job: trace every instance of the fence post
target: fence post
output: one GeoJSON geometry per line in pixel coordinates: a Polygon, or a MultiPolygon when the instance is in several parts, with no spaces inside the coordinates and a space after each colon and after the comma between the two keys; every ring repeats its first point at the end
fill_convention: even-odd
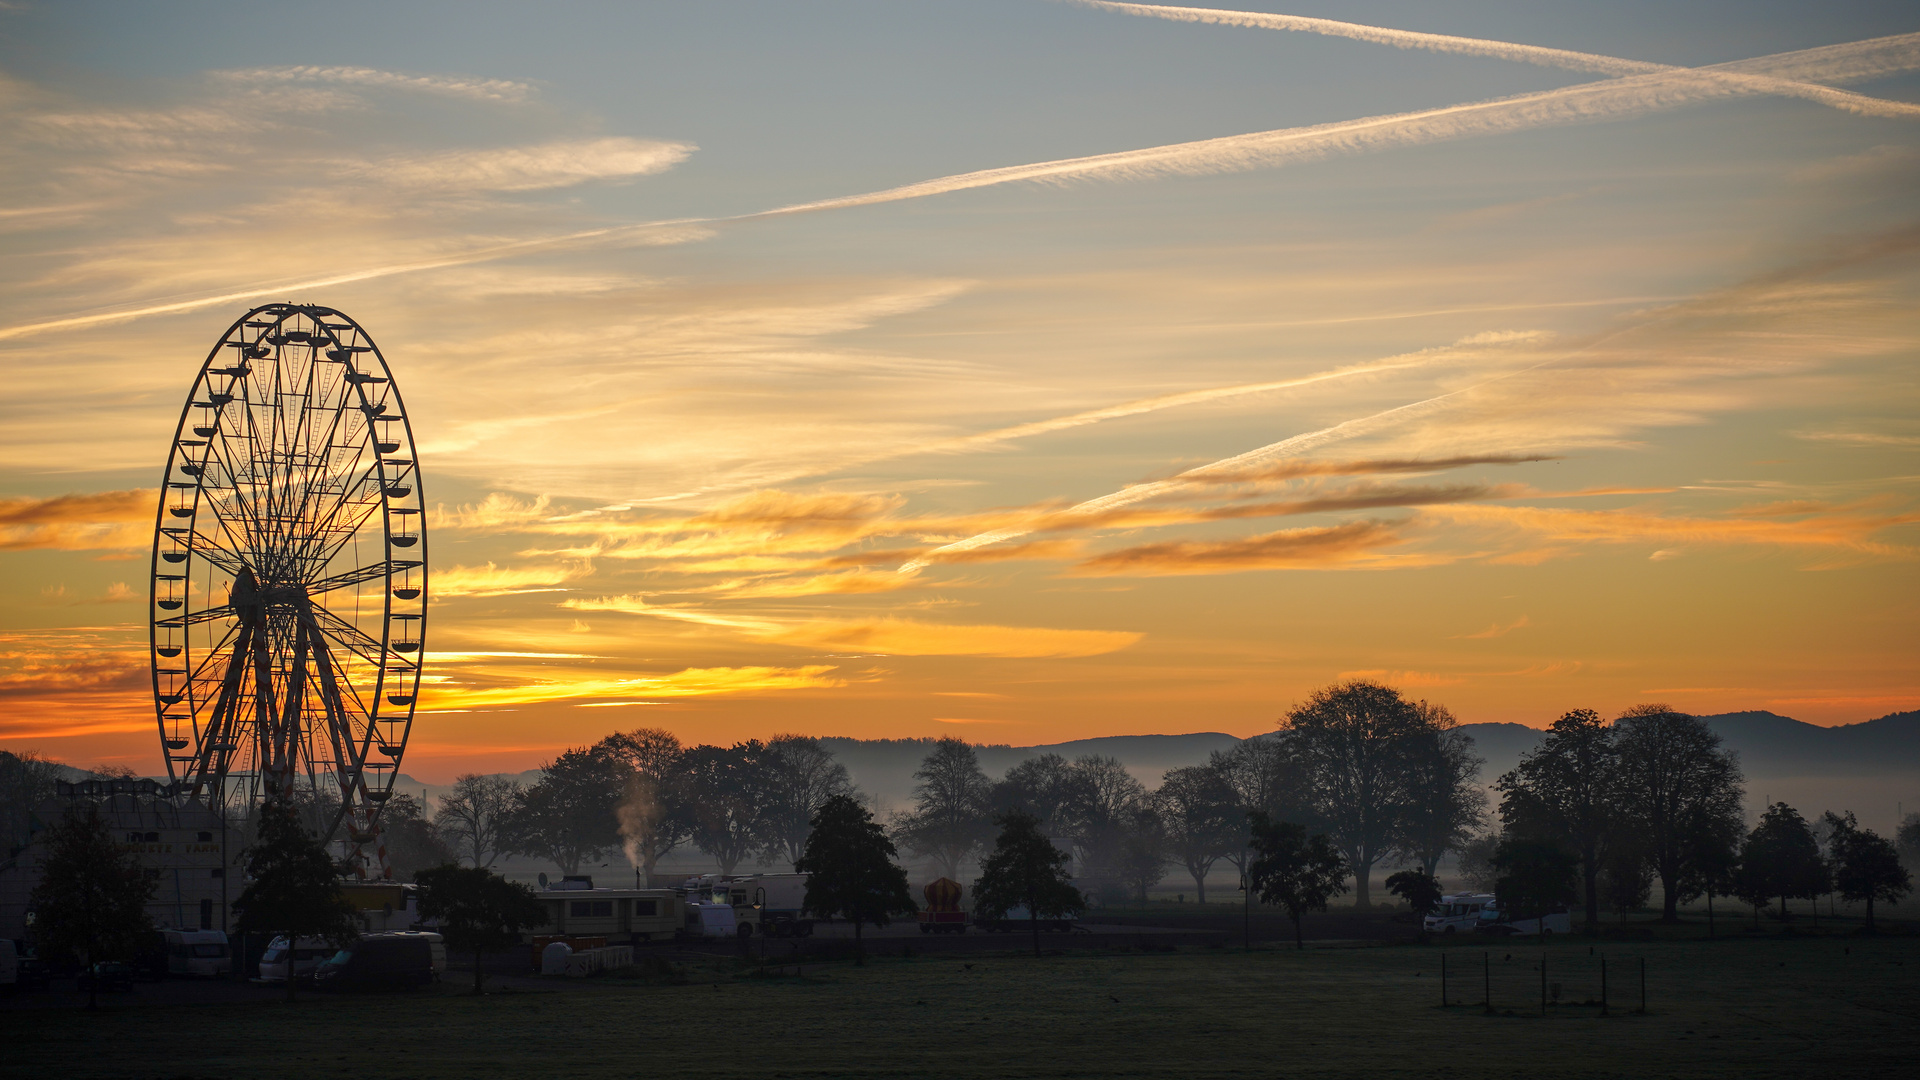
{"type": "Polygon", "coordinates": [[[1490,978],[1490,952],[1483,952],[1483,1005],[1486,1012],[1491,1013],[1490,978]]]}
{"type": "Polygon", "coordinates": [[[1601,1009],[1600,1014],[1603,1018],[1608,1016],[1608,995],[1606,958],[1603,953],[1600,958],[1601,990],[1601,1009]]]}
{"type": "Polygon", "coordinates": [[[1646,966],[1644,956],[1639,959],[1640,977],[1640,1013],[1644,1015],[1647,1010],[1646,981],[1646,966]]]}
{"type": "Polygon", "coordinates": [[[1547,990],[1546,957],[1543,950],[1540,959],[1540,990],[1541,1015],[1544,1019],[1547,1014],[1547,990]]]}
{"type": "Polygon", "coordinates": [[[1441,1004],[1443,1008],[1448,1005],[1447,982],[1447,972],[1446,955],[1443,950],[1440,957],[1440,974],[1442,994],[1442,999],[1441,1004]]]}

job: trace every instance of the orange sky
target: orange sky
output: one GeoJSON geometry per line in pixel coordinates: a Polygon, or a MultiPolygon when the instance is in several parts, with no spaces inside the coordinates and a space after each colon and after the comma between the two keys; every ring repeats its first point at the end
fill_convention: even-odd
{"type": "Polygon", "coordinates": [[[1313,687],[1361,673],[1446,704],[1464,720],[1545,724],[1566,709],[1662,702],[1701,713],[1760,708],[1829,725],[1920,707],[1916,359],[1920,352],[1920,39],[1883,8],[1849,4],[1756,25],[1736,55],[1711,21],[1621,26],[1597,8],[1503,27],[1500,9],[1463,2],[1399,13],[1411,29],[1489,38],[1472,47],[1173,21],[1055,5],[795,17],[773,6],[750,28],[652,8],[460,41],[333,31],[335,67],[236,67],[258,30],[196,13],[164,26],[95,26],[61,12],[5,13],[39,50],[0,53],[10,110],[0,350],[12,393],[0,407],[0,747],[159,770],[146,650],[147,551],[169,435],[201,357],[235,315],[269,298],[326,303],[354,315],[380,342],[411,411],[429,508],[433,579],[428,684],[403,770],[422,779],[531,768],[563,748],[643,724],[709,743],[788,732],[1031,744],[1110,734],[1265,730],[1313,687]],[[968,73],[982,46],[1019,41],[989,83],[896,79],[899,67],[968,73]],[[595,41],[681,41],[654,63],[612,63],[595,41]],[[1637,68],[1648,61],[1688,67],[1741,60],[1744,82],[1637,68]],[[799,66],[786,40],[817,33],[836,61],[799,66]],[[1597,58],[1542,58],[1502,42],[1519,39],[1597,58]],[[763,76],[783,87],[779,104],[738,87],[763,76]]]}

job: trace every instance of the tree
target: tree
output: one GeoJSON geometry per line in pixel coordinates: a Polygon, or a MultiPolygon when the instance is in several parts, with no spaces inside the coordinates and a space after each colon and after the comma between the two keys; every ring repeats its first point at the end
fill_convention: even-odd
{"type": "Polygon", "coordinates": [[[1073,796],[1072,789],[1077,781],[1071,764],[1060,754],[1048,753],[1024,761],[1009,769],[1004,779],[990,789],[989,802],[994,814],[1002,814],[1011,810],[1019,810],[1036,818],[1047,835],[1066,835],[1067,829],[1064,819],[1065,809],[1073,796]]]}
{"type": "Polygon", "coordinates": [[[1587,930],[1591,933],[1598,930],[1601,893],[1599,879],[1612,842],[1620,831],[1618,760],[1614,729],[1593,710],[1577,709],[1565,713],[1549,727],[1543,743],[1522,758],[1517,768],[1502,775],[1495,786],[1504,793],[1500,813],[1504,827],[1515,834],[1560,841],[1580,857],[1587,930]]]}
{"type": "MultiPolygon", "coordinates": [[[[334,863],[321,840],[304,827],[297,808],[276,801],[261,807],[257,840],[247,853],[247,871],[251,881],[233,905],[239,915],[238,926],[242,933],[283,934],[292,946],[302,937],[317,938],[342,946],[358,936],[356,913],[342,891],[334,863]]],[[[289,971],[287,998],[292,1001],[296,982],[289,971]]]]}
{"type": "Polygon", "coordinates": [[[1244,877],[1249,869],[1252,837],[1249,813],[1259,809],[1274,818],[1311,824],[1316,819],[1310,780],[1303,762],[1291,749],[1284,732],[1246,739],[1229,751],[1211,753],[1207,767],[1216,770],[1237,798],[1232,821],[1233,838],[1222,856],[1244,877]]]}
{"type": "Polygon", "coordinates": [[[1704,894],[1707,903],[1710,937],[1714,934],[1714,897],[1733,894],[1741,841],[1745,830],[1743,818],[1732,813],[1730,807],[1701,807],[1687,824],[1683,834],[1683,852],[1682,895],[1687,901],[1704,894]]]}
{"type": "Polygon", "coordinates": [[[687,812],[693,844],[717,860],[722,874],[731,875],[740,862],[763,847],[768,799],[766,747],[756,739],[725,747],[700,745],[686,751],[682,759],[689,804],[687,812]]]}
{"type": "Polygon", "coordinates": [[[1543,940],[1548,931],[1543,920],[1555,907],[1575,901],[1579,895],[1577,880],[1578,856],[1555,841],[1513,838],[1503,843],[1492,860],[1501,873],[1494,890],[1501,914],[1510,922],[1531,919],[1541,919],[1540,932],[1543,940]]]}
{"type": "Polygon", "coordinates": [[[947,877],[958,880],[961,866],[973,858],[989,833],[988,808],[993,787],[980,768],[974,748],[955,737],[940,738],[914,775],[914,808],[896,821],[895,832],[912,853],[933,858],[947,877]]]}
{"type": "Polygon", "coordinates": [[[1356,908],[1369,907],[1370,872],[1375,863],[1390,851],[1401,834],[1410,798],[1409,783],[1415,754],[1422,737],[1433,733],[1429,719],[1391,687],[1364,680],[1354,680],[1318,690],[1286,717],[1287,742],[1302,760],[1310,779],[1318,814],[1333,842],[1342,850],[1355,877],[1356,908]]]}
{"type": "Polygon", "coordinates": [[[1499,875],[1492,863],[1492,859],[1504,837],[1501,833],[1489,831],[1471,838],[1460,847],[1457,854],[1456,865],[1459,873],[1468,887],[1482,893],[1490,892],[1499,875]]]}
{"type": "MultiPolygon", "coordinates": [[[[132,958],[143,936],[154,930],[146,909],[158,883],[115,840],[97,805],[86,803],[70,807],[62,819],[42,834],[41,880],[32,892],[33,934],[37,944],[51,956],[76,956],[87,969],[106,958],[132,958]]],[[[88,1009],[97,1009],[96,980],[89,980],[88,1009]]]]}
{"type": "Polygon", "coordinates": [[[1895,843],[1902,861],[1909,869],[1920,867],[1920,813],[1908,813],[1896,830],[1895,843]]]}
{"type": "Polygon", "coordinates": [[[1059,815],[1080,856],[1078,877],[1084,882],[1123,893],[1129,892],[1124,866],[1130,836],[1136,823],[1142,823],[1151,831],[1158,828],[1147,809],[1149,797],[1145,788],[1115,757],[1091,754],[1076,759],[1070,769],[1067,797],[1059,815]]]}
{"type": "Polygon", "coordinates": [[[34,814],[39,806],[54,796],[60,768],[58,764],[30,751],[17,754],[0,750],[0,849],[10,859],[29,842],[38,827],[34,814]]]}
{"type": "Polygon", "coordinates": [[[1306,911],[1325,911],[1330,898],[1348,891],[1344,880],[1350,872],[1345,859],[1326,834],[1308,835],[1305,826],[1285,821],[1274,821],[1261,811],[1254,811],[1252,827],[1255,858],[1249,874],[1250,887],[1258,891],[1262,903],[1283,906],[1295,927],[1297,949],[1304,949],[1301,918],[1306,911]]]}
{"type": "Polygon", "coordinates": [[[676,736],[661,729],[648,728],[610,735],[598,744],[627,768],[622,797],[616,809],[619,836],[624,853],[651,886],[658,860],[691,838],[692,822],[684,748],[676,736]]]}
{"type": "Polygon", "coordinates": [[[1848,903],[1865,902],[1867,906],[1867,927],[1870,932],[1875,929],[1874,903],[1878,900],[1895,903],[1912,891],[1912,875],[1901,865],[1895,845],[1873,831],[1860,829],[1853,812],[1840,816],[1829,811],[1823,817],[1830,828],[1834,884],[1848,903]]]}
{"type": "Polygon", "coordinates": [[[1620,807],[1624,822],[1643,849],[1663,888],[1662,922],[1677,922],[1687,863],[1687,845],[1697,818],[1739,817],[1743,798],[1742,775],[1735,755],[1721,748],[1721,739],[1701,720],[1659,704],[1630,708],[1616,721],[1620,807]]]}
{"type": "Polygon", "coordinates": [[[433,822],[424,817],[420,801],[403,792],[395,791],[381,808],[379,826],[389,877],[405,880],[420,870],[454,861],[456,854],[433,822]]]}
{"type": "Polygon", "coordinates": [[[450,947],[471,949],[474,957],[474,995],[483,993],[484,973],[482,961],[483,951],[514,943],[521,932],[546,923],[546,910],[532,890],[524,884],[509,881],[481,866],[465,867],[450,863],[420,871],[415,877],[423,892],[418,906],[422,919],[437,920],[450,947]]]}
{"type": "Polygon", "coordinates": [[[1417,868],[1397,872],[1389,876],[1385,883],[1389,892],[1402,898],[1418,918],[1422,918],[1439,907],[1443,891],[1438,878],[1417,868]]]}
{"type": "Polygon", "coordinates": [[[765,824],[768,855],[794,863],[802,856],[814,814],[834,795],[851,795],[854,791],[848,771],[816,738],[798,735],[777,735],[767,745],[767,806],[765,824]]]}
{"type": "Polygon", "coordinates": [[[1000,814],[994,821],[1001,828],[993,850],[981,864],[981,875],[974,883],[975,914],[986,919],[1002,919],[1015,908],[1024,906],[1028,913],[1035,957],[1041,956],[1038,919],[1080,915],[1086,907],[1085,897],[1072,885],[1067,870],[1071,858],[1055,846],[1032,815],[1016,810],[1000,814]]]}
{"type": "Polygon", "coordinates": [[[1760,821],[1748,835],[1742,847],[1736,894],[1759,910],[1772,897],[1780,900],[1780,918],[1788,919],[1787,902],[1789,898],[1814,898],[1827,890],[1828,872],[1811,828],[1795,809],[1784,803],[1775,803],[1764,812],[1760,821]]]}
{"type": "Polygon", "coordinates": [[[543,776],[535,785],[517,794],[515,807],[505,826],[515,851],[554,862],[567,874],[577,874],[583,862],[598,859],[618,844],[616,809],[624,790],[626,770],[618,758],[599,747],[569,749],[543,767],[543,776]]]}
{"type": "Polygon", "coordinates": [[[1427,730],[1414,738],[1409,749],[1406,798],[1394,847],[1404,856],[1418,861],[1427,876],[1433,875],[1441,858],[1471,837],[1486,821],[1486,797],[1476,781],[1485,761],[1473,753],[1473,738],[1456,729],[1458,722],[1446,708],[1422,701],[1413,705],[1427,730]]]}
{"type": "Polygon", "coordinates": [[[1169,842],[1166,829],[1156,808],[1149,802],[1141,802],[1128,810],[1121,828],[1122,836],[1115,869],[1119,884],[1130,898],[1142,904],[1148,902],[1148,890],[1165,877],[1169,842]]]}
{"type": "Polygon", "coordinates": [[[451,793],[439,799],[439,808],[434,820],[442,835],[473,867],[489,867],[512,847],[506,829],[523,787],[507,776],[466,773],[456,777],[451,793]]]}
{"type": "Polygon", "coordinates": [[[796,872],[808,874],[802,910],[821,917],[850,919],[855,927],[857,962],[864,963],[863,926],[868,923],[885,928],[893,915],[913,915],[918,909],[911,896],[905,870],[896,863],[897,849],[873,815],[846,793],[828,796],[814,816],[801,855],[795,862],[796,872]]]}
{"type": "Polygon", "coordinates": [[[1171,854],[1194,879],[1200,904],[1206,903],[1206,877],[1215,863],[1240,845],[1240,820],[1244,818],[1237,794],[1219,768],[1210,765],[1179,768],[1166,772],[1154,799],[1171,854]]]}

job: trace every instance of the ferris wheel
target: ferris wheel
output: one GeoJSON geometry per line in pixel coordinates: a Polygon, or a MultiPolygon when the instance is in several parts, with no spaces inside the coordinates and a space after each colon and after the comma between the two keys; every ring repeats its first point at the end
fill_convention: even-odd
{"type": "Polygon", "coordinates": [[[365,330],[335,309],[271,303],[250,311],[226,330],[195,378],[170,449],[154,534],[150,620],[153,689],[160,737],[172,779],[215,806],[245,808],[267,800],[303,800],[321,811],[324,838],[344,825],[354,855],[377,838],[379,811],[390,796],[409,734],[420,684],[428,597],[424,503],[409,419],[387,363],[365,330]]]}

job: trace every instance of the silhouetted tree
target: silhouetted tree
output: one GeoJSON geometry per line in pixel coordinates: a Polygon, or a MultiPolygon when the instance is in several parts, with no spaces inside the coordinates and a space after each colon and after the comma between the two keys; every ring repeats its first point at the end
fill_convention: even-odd
{"type": "Polygon", "coordinates": [[[1073,798],[1073,789],[1077,781],[1071,764],[1058,753],[1046,753],[1019,763],[1009,770],[1002,781],[992,786],[989,802],[995,815],[1016,809],[1036,818],[1043,832],[1051,836],[1066,836],[1065,809],[1073,798]]]}
{"type": "Polygon", "coordinates": [[[619,843],[615,810],[622,794],[627,772],[620,761],[600,747],[569,749],[544,766],[542,779],[516,796],[516,805],[506,825],[514,851],[551,861],[568,874],[577,874],[582,863],[600,858],[619,843]]]}
{"type": "Polygon", "coordinates": [[[1496,786],[1504,795],[1499,812],[1506,830],[1516,835],[1559,841],[1580,856],[1586,920],[1589,933],[1598,929],[1601,894],[1599,879],[1612,843],[1623,828],[1619,803],[1618,758],[1613,728],[1593,710],[1577,709],[1565,713],[1549,727],[1543,743],[1522,758],[1517,768],[1501,776],[1496,786]]]}
{"type": "Polygon", "coordinates": [[[1137,821],[1152,825],[1147,790],[1115,757],[1089,754],[1076,759],[1070,768],[1067,799],[1059,814],[1081,857],[1077,876],[1083,883],[1127,889],[1123,868],[1129,837],[1137,821]]]}
{"type": "Polygon", "coordinates": [[[692,840],[697,847],[717,860],[722,874],[730,875],[744,858],[767,847],[767,818],[770,795],[765,745],[755,739],[724,748],[702,744],[686,751],[680,763],[686,777],[692,840]]]}
{"type": "Polygon", "coordinates": [[[1409,906],[1416,918],[1423,920],[1425,916],[1437,908],[1444,893],[1438,878],[1418,868],[1398,871],[1389,876],[1385,883],[1389,892],[1402,898],[1409,906]]]}
{"type": "Polygon", "coordinates": [[[1000,830],[994,849],[981,864],[981,875],[974,883],[975,915],[988,919],[1002,919],[1015,907],[1027,908],[1035,957],[1041,955],[1038,920],[1075,916],[1085,910],[1086,899],[1071,883],[1067,870],[1071,857],[1059,850],[1041,830],[1037,818],[1019,811],[1008,811],[994,819],[1000,830]]]}
{"type": "MultiPolygon", "coordinates": [[[[132,959],[142,938],[154,929],[145,908],[158,884],[116,840],[96,804],[84,803],[69,807],[61,820],[41,834],[40,882],[32,890],[33,936],[45,956],[73,956],[85,967],[114,958],[132,959]]],[[[88,979],[88,1009],[97,1009],[97,980],[88,979]]]]}
{"type": "Polygon", "coordinates": [[[1122,824],[1122,837],[1116,863],[1116,872],[1119,883],[1131,898],[1143,904],[1148,901],[1148,890],[1164,878],[1167,864],[1169,842],[1165,826],[1151,801],[1143,801],[1129,809],[1122,824]]]}
{"type": "Polygon", "coordinates": [[[1312,784],[1318,814],[1333,842],[1342,850],[1354,875],[1356,907],[1369,907],[1370,873],[1376,861],[1393,849],[1396,839],[1401,835],[1410,799],[1409,783],[1420,742],[1434,730],[1418,709],[1390,687],[1361,679],[1318,690],[1286,716],[1288,744],[1303,761],[1312,784]]]}
{"type": "Polygon", "coordinates": [[[1641,847],[1631,839],[1613,841],[1606,850],[1599,880],[1602,900],[1624,923],[1629,913],[1645,908],[1650,898],[1653,884],[1653,871],[1641,847]]]}
{"type": "Polygon", "coordinates": [[[1547,936],[1545,918],[1555,907],[1575,901],[1579,895],[1577,881],[1578,856],[1554,841],[1514,838],[1503,842],[1492,861],[1501,874],[1495,883],[1494,892],[1502,915],[1510,922],[1528,919],[1540,919],[1541,937],[1547,936]]]}
{"type": "Polygon", "coordinates": [[[685,753],[678,737],[662,729],[645,728],[609,735],[598,745],[626,767],[620,801],[615,812],[618,834],[625,853],[651,886],[656,865],[662,857],[690,839],[693,825],[685,753]]]}
{"type": "Polygon", "coordinates": [[[1493,865],[1492,859],[1504,837],[1501,832],[1487,832],[1475,836],[1462,845],[1457,854],[1456,867],[1466,886],[1478,892],[1489,893],[1500,874],[1493,865]]]}
{"type": "Polygon", "coordinates": [[[863,926],[868,923],[885,928],[893,915],[913,915],[918,909],[910,894],[905,870],[896,864],[897,849],[872,814],[846,794],[829,795],[815,815],[801,855],[795,863],[796,872],[809,874],[802,909],[819,917],[849,919],[855,924],[857,961],[864,963],[863,926]]]}
{"type": "Polygon", "coordinates": [[[1330,898],[1348,890],[1344,880],[1350,871],[1343,856],[1325,834],[1308,835],[1305,826],[1285,821],[1274,821],[1261,811],[1252,812],[1253,851],[1257,854],[1249,873],[1249,886],[1258,892],[1261,902],[1284,908],[1296,930],[1296,949],[1303,949],[1302,915],[1308,911],[1325,911],[1330,898]]]}
{"type": "Polygon", "coordinates": [[[961,866],[973,859],[990,833],[989,802],[993,786],[980,768],[975,750],[962,740],[948,736],[937,741],[934,748],[914,774],[914,809],[896,820],[894,831],[906,848],[918,855],[934,858],[946,876],[958,880],[961,866]]]}
{"type": "Polygon", "coordinates": [[[1232,819],[1233,838],[1222,855],[1244,877],[1250,865],[1252,836],[1249,812],[1260,809],[1274,819],[1310,823],[1315,820],[1310,778],[1303,762],[1291,749],[1283,732],[1246,739],[1227,752],[1215,751],[1210,755],[1207,767],[1218,772],[1237,799],[1232,819]]]}
{"type": "Polygon", "coordinates": [[[1486,821],[1486,797],[1476,781],[1484,761],[1473,752],[1473,739],[1457,729],[1458,722],[1445,707],[1421,701],[1413,705],[1427,730],[1414,738],[1408,752],[1405,801],[1394,844],[1398,853],[1418,861],[1427,876],[1433,876],[1441,857],[1469,839],[1486,821]]]}
{"type": "Polygon", "coordinates": [[[36,808],[54,796],[60,773],[58,764],[30,750],[17,754],[0,750],[0,849],[9,859],[30,841],[35,828],[33,816],[36,808]]]}
{"type": "Polygon", "coordinates": [[[1168,770],[1153,797],[1171,854],[1183,866],[1195,882],[1199,903],[1206,903],[1206,877],[1215,863],[1242,844],[1239,823],[1244,817],[1237,794],[1220,769],[1210,764],[1168,770]]]}
{"type": "MultiPolygon", "coordinates": [[[[236,924],[242,933],[284,934],[291,945],[304,936],[343,946],[358,936],[357,914],[340,887],[336,866],[321,840],[306,828],[297,807],[273,801],[261,808],[257,839],[247,854],[247,872],[251,880],[233,906],[239,916],[236,924]]],[[[287,999],[293,1000],[296,981],[290,969],[286,989],[287,999]]]]}
{"type": "Polygon", "coordinates": [[[1799,813],[1789,805],[1777,802],[1768,808],[1743,844],[1737,881],[1739,896],[1757,909],[1773,897],[1780,900],[1782,920],[1788,917],[1787,902],[1789,898],[1814,898],[1827,890],[1828,872],[1811,829],[1799,813]]]}
{"type": "Polygon", "coordinates": [[[852,795],[853,787],[847,769],[815,738],[797,735],[778,735],[767,744],[767,803],[766,832],[769,855],[791,862],[798,860],[803,852],[814,814],[833,795],[852,795]]]}
{"type": "Polygon", "coordinates": [[[1661,883],[1663,891],[1662,921],[1677,921],[1687,863],[1687,847],[1697,819],[1741,815],[1742,775],[1735,755],[1721,748],[1721,740],[1704,721],[1659,704],[1629,708],[1616,723],[1620,806],[1625,826],[1631,831],[1661,883]]]}
{"type": "Polygon", "coordinates": [[[1839,816],[1830,811],[1823,815],[1831,830],[1832,874],[1834,885],[1848,903],[1863,902],[1867,905],[1867,927],[1870,932],[1875,928],[1875,901],[1895,903],[1912,891],[1912,875],[1900,863],[1896,846],[1872,831],[1860,828],[1852,811],[1839,816]]]}
{"type": "Polygon", "coordinates": [[[397,880],[407,880],[420,870],[456,860],[455,853],[433,822],[424,817],[420,801],[396,789],[382,807],[378,822],[386,858],[388,876],[397,880]]]}
{"type": "Polygon", "coordinates": [[[1920,813],[1908,813],[1897,828],[1895,839],[1896,848],[1903,862],[1909,869],[1920,868],[1920,813]]]}
{"type": "Polygon", "coordinates": [[[1710,937],[1715,932],[1713,899],[1718,896],[1733,895],[1740,848],[1745,829],[1744,820],[1724,804],[1701,806],[1683,829],[1683,870],[1680,880],[1682,900],[1689,901],[1704,895],[1707,901],[1710,937]]]}
{"type": "Polygon", "coordinates": [[[548,920],[545,908],[529,886],[509,881],[483,867],[464,867],[450,863],[421,871],[415,878],[423,892],[418,906],[422,919],[437,920],[450,948],[471,949],[474,960],[474,994],[483,992],[484,974],[482,959],[484,951],[514,943],[522,931],[543,925],[548,920]]]}
{"type": "Polygon", "coordinates": [[[517,782],[507,776],[466,773],[456,777],[451,793],[439,799],[439,808],[434,820],[444,838],[474,867],[488,867],[511,849],[506,829],[517,804],[516,798],[523,789],[517,782]]]}

